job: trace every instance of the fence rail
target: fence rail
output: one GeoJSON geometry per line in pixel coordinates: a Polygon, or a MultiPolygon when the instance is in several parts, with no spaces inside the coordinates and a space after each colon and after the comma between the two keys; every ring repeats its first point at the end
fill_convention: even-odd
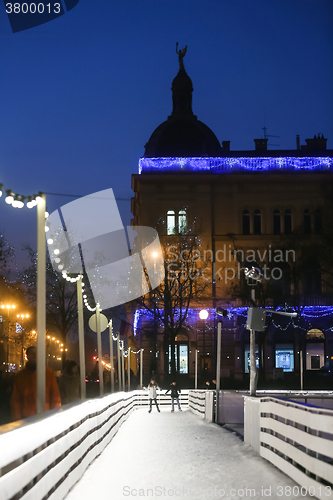
{"type": "MultiPolygon", "coordinates": [[[[149,401],[147,391],[133,391],[128,393],[118,393],[66,406],[46,413],[44,417],[38,416],[3,426],[0,430],[0,500],[62,500],[71,488],[80,478],[87,467],[104,449],[133,410],[139,407],[148,407],[149,401]]],[[[165,396],[163,391],[158,391],[158,401],[162,408],[172,405],[170,395],[165,396]]],[[[180,400],[183,406],[188,404],[188,391],[182,391],[180,400]]]]}
{"type": "Polygon", "coordinates": [[[328,490],[332,495],[333,481],[333,410],[317,407],[307,404],[270,397],[256,398],[245,396],[245,429],[244,440],[250,444],[260,455],[268,460],[298,483],[304,488],[313,493],[313,496],[319,499],[328,497],[328,490]]]}

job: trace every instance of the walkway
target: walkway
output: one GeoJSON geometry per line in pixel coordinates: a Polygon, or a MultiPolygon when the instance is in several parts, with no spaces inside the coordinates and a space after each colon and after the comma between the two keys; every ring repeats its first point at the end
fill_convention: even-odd
{"type": "Polygon", "coordinates": [[[118,500],[140,498],[187,498],[193,500],[216,499],[220,498],[229,499],[265,498],[297,500],[301,498],[309,499],[314,497],[301,495],[300,488],[289,478],[259,456],[235,434],[216,425],[202,420],[189,411],[171,413],[169,409],[164,409],[159,414],[154,407],[150,415],[146,409],[135,410],[100,456],[91,464],[80,481],[75,485],[65,500],[92,500],[97,499],[118,500]]]}

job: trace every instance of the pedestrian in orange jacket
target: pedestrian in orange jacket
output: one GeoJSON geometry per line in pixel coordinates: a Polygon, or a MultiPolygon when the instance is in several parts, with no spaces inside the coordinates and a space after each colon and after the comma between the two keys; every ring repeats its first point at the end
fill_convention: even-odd
{"type": "MultiPolygon", "coordinates": [[[[11,399],[11,411],[12,419],[16,420],[29,417],[37,413],[37,386],[36,371],[37,349],[33,345],[27,348],[26,353],[28,360],[24,369],[17,374],[14,379],[13,389],[11,399]]],[[[57,382],[53,370],[46,366],[46,382],[45,405],[45,411],[51,409],[61,406],[61,400],[57,382]]]]}

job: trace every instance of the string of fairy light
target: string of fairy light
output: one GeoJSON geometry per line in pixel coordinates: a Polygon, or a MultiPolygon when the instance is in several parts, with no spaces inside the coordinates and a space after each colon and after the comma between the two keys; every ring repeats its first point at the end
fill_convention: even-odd
{"type": "Polygon", "coordinates": [[[3,190],[3,183],[0,183],[0,197],[2,197],[4,190],[6,194],[5,201],[8,205],[10,205],[14,208],[22,208],[26,205],[27,208],[30,209],[36,206],[40,197],[41,200],[43,194],[41,191],[37,194],[29,195],[28,196],[19,194],[14,192],[10,189],[3,190]]]}

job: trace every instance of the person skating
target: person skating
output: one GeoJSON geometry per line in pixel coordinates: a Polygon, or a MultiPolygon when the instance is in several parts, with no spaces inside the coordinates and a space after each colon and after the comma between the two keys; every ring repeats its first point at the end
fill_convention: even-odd
{"type": "Polygon", "coordinates": [[[154,400],[158,413],[160,410],[157,401],[157,389],[160,389],[153,378],[151,381],[148,386],[148,388],[149,404],[150,404],[149,411],[147,412],[151,413],[152,409],[152,404],[153,400],[154,400]]]}
{"type": "Polygon", "coordinates": [[[165,396],[170,390],[171,392],[171,401],[172,407],[171,412],[174,412],[174,400],[176,399],[179,411],[182,411],[181,408],[179,400],[180,389],[179,391],[176,386],[177,385],[176,382],[172,382],[170,387],[171,388],[166,391],[165,396]]]}

